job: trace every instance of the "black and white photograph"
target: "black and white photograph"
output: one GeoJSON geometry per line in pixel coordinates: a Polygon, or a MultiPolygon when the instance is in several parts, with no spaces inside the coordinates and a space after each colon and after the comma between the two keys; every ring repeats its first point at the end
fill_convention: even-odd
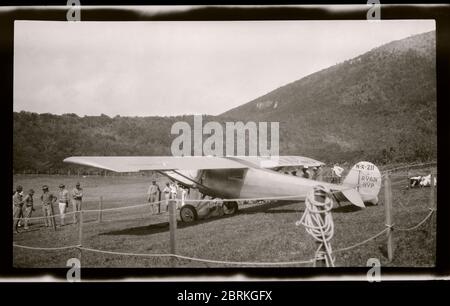
{"type": "MultiPolygon", "coordinates": [[[[206,274],[209,268],[331,268],[374,267],[373,278],[378,278],[376,267],[435,268],[438,175],[437,166],[437,126],[436,23],[434,19],[354,20],[83,21],[82,9],[80,20],[18,20],[14,21],[12,247],[14,268],[157,268],[200,268],[206,274]]],[[[76,18],[77,12],[68,12],[66,16],[76,18]]]]}

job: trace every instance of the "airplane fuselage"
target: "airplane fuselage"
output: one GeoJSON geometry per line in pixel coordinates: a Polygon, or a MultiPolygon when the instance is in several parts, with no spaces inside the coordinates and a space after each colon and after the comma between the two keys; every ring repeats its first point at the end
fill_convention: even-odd
{"type": "Polygon", "coordinates": [[[225,169],[207,170],[199,171],[196,176],[195,181],[199,183],[195,186],[203,194],[214,197],[228,199],[237,199],[273,197],[298,196],[301,201],[305,197],[308,191],[314,186],[320,184],[332,189],[334,185],[338,189],[337,185],[332,184],[280,173],[272,170],[251,168],[245,169],[225,169]]]}

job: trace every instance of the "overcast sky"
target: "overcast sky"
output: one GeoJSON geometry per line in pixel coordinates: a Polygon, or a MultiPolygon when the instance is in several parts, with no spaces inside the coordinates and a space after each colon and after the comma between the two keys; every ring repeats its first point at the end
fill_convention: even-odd
{"type": "Polygon", "coordinates": [[[80,115],[140,116],[194,114],[219,114],[229,109],[250,101],[277,88],[322,69],[359,55],[385,43],[436,29],[433,20],[374,21],[244,21],[222,22],[73,22],[15,21],[14,64],[14,111],[27,111],[58,114],[73,113],[80,115]]]}

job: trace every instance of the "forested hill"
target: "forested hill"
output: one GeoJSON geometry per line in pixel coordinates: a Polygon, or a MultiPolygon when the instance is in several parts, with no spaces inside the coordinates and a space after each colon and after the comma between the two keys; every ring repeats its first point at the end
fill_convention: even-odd
{"type": "Polygon", "coordinates": [[[287,153],[301,152],[319,158],[327,158],[336,154],[345,158],[357,158],[389,160],[397,160],[434,159],[436,155],[436,84],[435,53],[435,32],[432,31],[385,44],[355,58],[325,69],[270,92],[250,102],[224,113],[221,117],[228,118],[261,121],[280,121],[282,150],[287,153]]]}
{"type": "MultiPolygon", "coordinates": [[[[381,164],[396,161],[434,160],[436,156],[436,84],[435,61],[435,35],[433,31],[386,44],[357,57],[318,72],[275,90],[250,102],[216,117],[207,116],[204,120],[231,121],[280,121],[280,155],[303,155],[328,162],[368,160],[381,164]]],[[[177,136],[170,133],[172,124],[177,121],[186,121],[192,123],[192,116],[162,117],[128,117],[88,116],[80,117],[74,114],[56,115],[22,112],[14,114],[13,149],[13,171],[47,171],[51,169],[66,169],[70,166],[62,163],[63,158],[74,155],[170,155],[171,141],[177,136]]]]}
{"type": "Polygon", "coordinates": [[[176,117],[122,117],[118,116],[111,118],[105,115],[80,117],[74,114],[55,115],[51,114],[39,114],[27,112],[14,113],[13,152],[13,166],[15,171],[33,170],[44,171],[66,168],[70,166],[61,162],[67,156],[78,155],[170,155],[171,140],[176,136],[170,134],[172,124],[177,121],[192,121],[191,117],[180,116],[176,117]]]}

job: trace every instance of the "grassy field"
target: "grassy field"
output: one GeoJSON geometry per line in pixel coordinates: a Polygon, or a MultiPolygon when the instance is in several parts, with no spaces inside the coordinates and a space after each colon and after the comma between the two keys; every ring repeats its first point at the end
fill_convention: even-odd
{"type": "MultiPolygon", "coordinates": [[[[181,255],[215,260],[257,262],[301,261],[313,258],[316,245],[302,226],[296,227],[295,222],[300,219],[304,209],[304,203],[280,202],[242,208],[236,216],[213,217],[188,224],[178,221],[177,240],[177,252],[181,255]]],[[[83,247],[120,252],[153,254],[169,253],[169,231],[167,214],[153,215],[148,206],[103,213],[103,222],[97,222],[98,212],[85,212],[83,228],[83,247]]],[[[57,186],[62,182],[71,189],[78,180],[84,189],[84,210],[98,209],[100,195],[104,198],[103,208],[122,207],[145,203],[145,193],[152,178],[144,176],[90,177],[45,176],[15,175],[14,185],[21,184],[25,190],[33,188],[37,191],[36,198],[41,194],[41,185],[48,184],[52,192],[57,193],[57,186]]],[[[369,258],[378,258],[384,266],[427,267],[433,266],[435,261],[435,217],[427,222],[414,231],[394,231],[394,258],[392,262],[387,261],[385,235],[353,249],[336,253],[336,266],[365,266],[369,258]]],[[[367,239],[385,228],[385,214],[383,202],[384,189],[380,193],[380,205],[359,209],[346,203],[332,211],[336,234],[331,241],[332,249],[337,250],[367,239]]],[[[397,172],[392,178],[393,200],[393,221],[398,228],[406,228],[416,225],[428,214],[430,188],[406,190],[406,173],[397,172]]],[[[172,260],[166,257],[145,257],[104,254],[82,251],[82,267],[168,267],[174,264],[178,267],[231,267],[231,265],[204,263],[181,259],[172,260]]],[[[56,230],[44,227],[40,220],[34,223],[29,230],[13,236],[14,244],[41,247],[55,247],[78,244],[78,226],[72,223],[56,230]]],[[[65,267],[67,259],[79,256],[78,250],[65,250],[49,251],[14,248],[14,267],[65,267]]],[[[34,216],[42,216],[40,202],[36,201],[34,216]]],[[[425,174],[432,169],[423,169],[417,172],[425,174]]],[[[73,216],[69,215],[66,219],[71,222],[73,216]]]]}

